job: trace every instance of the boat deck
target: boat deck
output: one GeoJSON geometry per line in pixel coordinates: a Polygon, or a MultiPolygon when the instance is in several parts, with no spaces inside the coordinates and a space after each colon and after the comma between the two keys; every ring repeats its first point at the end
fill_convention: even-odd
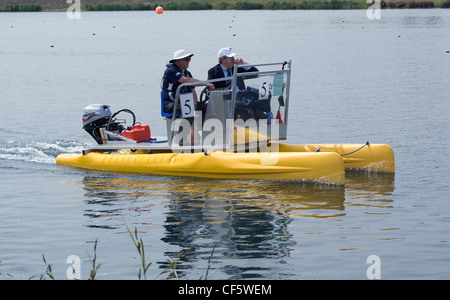
{"type": "Polygon", "coordinates": [[[95,145],[88,149],[83,150],[83,155],[93,152],[110,152],[122,150],[127,149],[134,151],[141,150],[147,150],[151,153],[166,152],[201,152],[205,149],[201,146],[185,146],[169,145],[166,139],[161,141],[134,143],[133,142],[115,141],[110,141],[106,144],[95,145]]]}

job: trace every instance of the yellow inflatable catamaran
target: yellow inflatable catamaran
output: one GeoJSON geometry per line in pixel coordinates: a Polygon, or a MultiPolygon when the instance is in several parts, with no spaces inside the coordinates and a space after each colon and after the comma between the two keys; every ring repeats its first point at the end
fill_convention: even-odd
{"type": "MultiPolygon", "coordinates": [[[[234,84],[240,76],[247,85],[246,91],[237,91],[234,85],[231,90],[202,91],[199,101],[202,110],[196,110],[189,105],[194,102],[192,95],[180,95],[179,90],[188,84],[181,85],[178,90],[174,110],[181,106],[181,114],[168,114],[161,111],[161,115],[165,117],[167,128],[167,138],[160,139],[151,137],[149,125],[136,124],[134,113],[125,108],[112,115],[108,105],[94,104],[85,108],[83,119],[83,127],[99,144],[78,154],[59,154],[56,160],[57,164],[82,168],[120,172],[127,172],[177,176],[189,176],[209,178],[219,178],[308,181],[345,185],[345,169],[363,169],[376,172],[395,172],[394,153],[389,145],[364,143],[360,144],[287,144],[280,142],[286,139],[287,133],[291,61],[285,62],[253,65],[258,68],[258,72],[246,73],[238,73],[236,65],[231,79],[234,84]],[[131,126],[126,128],[117,116],[123,113],[127,113],[132,115],[131,126]]],[[[218,80],[204,81],[213,82],[218,80]]]]}

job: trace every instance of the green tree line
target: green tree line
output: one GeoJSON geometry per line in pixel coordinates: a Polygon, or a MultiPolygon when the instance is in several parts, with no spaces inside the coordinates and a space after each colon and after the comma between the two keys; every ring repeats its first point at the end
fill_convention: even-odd
{"type": "MultiPolygon", "coordinates": [[[[198,2],[194,1],[190,2],[168,2],[163,4],[139,3],[130,3],[122,2],[114,3],[82,4],[82,9],[89,11],[127,11],[154,10],[157,6],[162,5],[165,10],[262,10],[321,10],[358,9],[367,9],[370,5],[364,0],[333,0],[329,1],[323,0],[305,0],[300,2],[280,2],[276,1],[262,2],[255,2],[239,1],[235,2],[227,1],[215,2],[212,4],[205,2],[198,2]]],[[[381,8],[450,8],[450,0],[435,1],[429,0],[398,0],[394,1],[381,1],[381,8]]],[[[0,8],[0,12],[36,12],[53,9],[44,5],[36,4],[8,4],[0,8]]]]}

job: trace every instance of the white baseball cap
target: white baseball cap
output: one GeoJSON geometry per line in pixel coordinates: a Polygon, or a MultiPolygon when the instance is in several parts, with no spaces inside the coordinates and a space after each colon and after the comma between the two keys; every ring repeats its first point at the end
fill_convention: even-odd
{"type": "Polygon", "coordinates": [[[232,57],[236,56],[236,53],[232,52],[231,48],[221,48],[218,53],[218,58],[225,57],[223,56],[232,57]]]}
{"type": "Polygon", "coordinates": [[[188,52],[184,50],[178,50],[174,52],[174,58],[168,62],[172,63],[177,60],[182,59],[184,58],[193,56],[194,54],[188,52]]]}

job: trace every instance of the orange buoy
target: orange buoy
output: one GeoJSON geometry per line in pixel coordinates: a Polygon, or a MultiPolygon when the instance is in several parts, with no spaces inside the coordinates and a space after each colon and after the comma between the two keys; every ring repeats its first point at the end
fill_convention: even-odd
{"type": "Polygon", "coordinates": [[[162,14],[164,10],[163,9],[161,6],[158,6],[155,10],[156,13],[158,14],[162,14]]]}

